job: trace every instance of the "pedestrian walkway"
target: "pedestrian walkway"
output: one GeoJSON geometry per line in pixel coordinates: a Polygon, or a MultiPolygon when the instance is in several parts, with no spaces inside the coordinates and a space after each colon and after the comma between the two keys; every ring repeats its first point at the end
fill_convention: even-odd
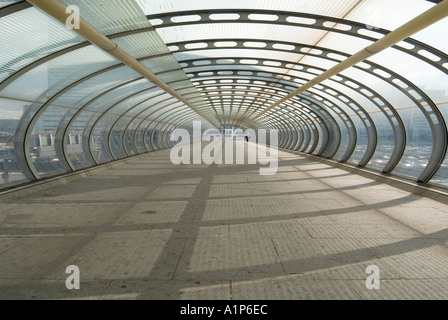
{"type": "Polygon", "coordinates": [[[448,205],[349,172],[298,154],[280,151],[277,175],[259,175],[260,164],[174,165],[170,162],[170,150],[162,150],[133,158],[122,165],[16,199],[5,198],[0,205],[0,299],[367,299],[448,299],[448,205]],[[66,289],[66,268],[72,264],[80,268],[80,290],[66,289]],[[365,273],[369,266],[380,273],[365,273]]]}

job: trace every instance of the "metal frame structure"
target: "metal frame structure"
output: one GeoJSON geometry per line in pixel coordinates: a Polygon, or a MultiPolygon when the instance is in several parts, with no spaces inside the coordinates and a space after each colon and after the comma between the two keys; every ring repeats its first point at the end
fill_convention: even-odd
{"type": "MultiPolygon", "coordinates": [[[[84,20],[82,31],[76,31],[88,41],[63,42],[55,45],[47,56],[39,56],[36,49],[30,62],[1,80],[0,93],[38,68],[59,58],[95,44],[118,59],[120,63],[96,70],[47,96],[49,92],[43,92],[24,113],[18,124],[14,139],[16,160],[26,180],[35,180],[49,175],[72,171],[107,161],[120,159],[140,153],[171,147],[170,134],[175,128],[191,129],[191,121],[202,119],[213,125],[230,125],[245,128],[267,128],[279,130],[279,146],[349,163],[359,143],[358,136],[365,133],[367,142],[361,158],[352,163],[361,167],[368,166],[377,151],[378,141],[378,128],[372,116],[372,105],[386,119],[393,135],[393,149],[389,159],[382,169],[385,174],[393,174],[405,154],[408,139],[407,128],[399,110],[381,92],[342,72],[295,95],[291,94],[327,72],[327,68],[295,60],[296,56],[315,58],[335,66],[352,58],[351,54],[315,44],[268,39],[230,38],[204,38],[166,42],[166,52],[135,58],[112,41],[148,32],[157,33],[166,29],[218,24],[260,24],[303,28],[348,36],[376,43],[393,32],[380,28],[366,33],[366,24],[330,16],[297,12],[256,9],[217,9],[211,10],[179,11],[147,15],[148,27],[121,32],[105,36],[84,20]],[[57,170],[42,174],[35,168],[30,150],[32,134],[37,123],[52,108],[65,109],[57,104],[58,100],[89,81],[126,66],[136,70],[136,76],[117,84],[110,84],[94,94],[83,98],[84,102],[71,108],[60,118],[55,130],[55,152],[59,161],[57,170]],[[69,134],[77,121],[91,113],[91,118],[85,122],[81,143],[85,164],[76,166],[70,159],[69,134]],[[153,73],[142,64],[163,57],[175,58],[180,67],[153,73]],[[105,143],[106,159],[97,159],[93,151],[93,138],[100,131],[105,143]],[[94,106],[107,97],[117,94],[126,87],[131,92],[95,110],[94,106]],[[183,75],[182,79],[169,81],[163,80],[176,72],[183,75]],[[238,53],[249,50],[256,51],[258,56],[249,58],[238,53]],[[138,84],[145,79],[152,81],[148,87],[140,89],[138,84]],[[359,97],[369,100],[371,107],[365,107],[359,97]],[[234,52],[233,56],[219,54],[230,50],[234,52]],[[200,56],[204,51],[210,52],[212,57],[200,56]],[[278,53],[284,58],[273,58],[278,53]],[[132,102],[141,96],[141,101],[132,102]]],[[[422,88],[394,70],[369,60],[365,60],[350,67],[393,88],[409,99],[424,116],[432,135],[432,150],[427,164],[415,180],[426,183],[440,170],[447,153],[448,134],[444,116],[436,104],[422,88]]],[[[423,42],[408,37],[399,43],[392,43],[390,47],[414,58],[448,76],[448,54],[423,42]]],[[[0,9],[0,20],[23,10],[34,10],[31,2],[62,22],[67,15],[61,11],[66,7],[60,0],[19,2],[0,9]]],[[[9,68],[26,57],[18,56],[5,67],[9,68]]],[[[436,3],[446,11],[447,1],[428,1],[436,3]]]]}

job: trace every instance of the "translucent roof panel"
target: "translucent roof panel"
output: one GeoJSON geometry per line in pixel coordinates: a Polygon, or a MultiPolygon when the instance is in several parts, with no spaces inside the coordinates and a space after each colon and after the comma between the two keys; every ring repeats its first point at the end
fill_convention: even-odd
{"type": "Polygon", "coordinates": [[[101,112],[105,110],[112,105],[120,100],[144,90],[148,90],[154,87],[154,85],[145,79],[143,79],[127,84],[122,85],[114,90],[103,95],[91,103],[87,106],[86,110],[93,111],[101,112]]]}
{"type": "Polygon", "coordinates": [[[125,66],[123,66],[100,74],[92,78],[81,83],[59,97],[54,103],[60,106],[73,107],[80,106],[109,89],[120,85],[134,79],[141,77],[137,72],[125,66]]]}
{"type": "Polygon", "coordinates": [[[125,36],[114,39],[115,44],[116,43],[134,57],[137,58],[141,58],[170,52],[164,42],[161,40],[159,35],[154,30],[149,32],[144,32],[125,36]]]}
{"type": "MultiPolygon", "coordinates": [[[[0,103],[1,144],[12,154],[22,181],[63,172],[166,146],[166,133],[181,124],[190,129],[192,120],[216,120],[215,125],[281,128],[283,145],[293,147],[293,141],[302,141],[296,148],[316,154],[328,137],[334,144],[321,151],[326,156],[356,164],[370,151],[364,165],[382,171],[391,159],[396,162],[389,172],[418,180],[423,175],[427,183],[445,157],[448,92],[448,62],[446,34],[448,19],[442,20],[402,41],[394,48],[389,48],[287,100],[277,106],[278,101],[317,76],[436,5],[435,1],[417,0],[228,0],[96,0],[61,0],[64,4],[78,7],[80,15],[101,33],[109,38],[152,73],[137,72],[129,61],[105,52],[42,11],[26,3],[6,8],[20,1],[2,0],[0,4],[0,103]],[[157,85],[163,81],[170,89],[157,85]]],[[[436,177],[448,176],[447,166],[442,166],[436,177]]]]}
{"type": "Polygon", "coordinates": [[[296,26],[274,25],[259,23],[235,23],[231,24],[225,23],[199,24],[161,28],[158,31],[164,41],[168,43],[182,41],[197,41],[197,39],[222,39],[222,41],[240,39],[289,41],[297,42],[307,44],[315,44],[325,33],[325,31],[296,26]]]}
{"type": "Polygon", "coordinates": [[[292,11],[310,13],[322,15],[342,15],[355,4],[358,0],[329,0],[319,1],[297,0],[273,0],[230,0],[226,1],[212,0],[194,0],[190,1],[176,0],[157,0],[153,1],[141,0],[136,1],[142,8],[146,15],[166,12],[181,11],[210,10],[212,14],[213,9],[259,9],[285,11],[292,11]]]}
{"type": "Polygon", "coordinates": [[[138,5],[133,1],[111,0],[97,0],[93,1],[89,0],[63,0],[68,6],[73,5],[78,7],[82,17],[103,33],[109,35],[132,30],[137,29],[150,27],[151,25],[146,18],[145,15],[138,5]]]}
{"type": "Polygon", "coordinates": [[[39,59],[47,56],[62,49],[83,41],[81,37],[67,29],[64,25],[49,17],[37,9],[33,8],[29,8],[6,16],[0,19],[0,43],[2,44],[0,50],[0,81],[4,80],[25,66],[39,59]],[[26,42],[21,40],[26,38],[26,42]]]}
{"type": "Polygon", "coordinates": [[[345,19],[365,23],[367,28],[373,30],[376,28],[382,28],[388,30],[394,30],[410,20],[416,17],[435,5],[435,4],[429,1],[411,0],[396,0],[392,1],[384,0],[363,0],[349,13],[346,15],[345,19]]]}
{"type": "Polygon", "coordinates": [[[3,96],[14,98],[22,98],[41,101],[50,97],[74,82],[97,71],[113,65],[117,64],[116,60],[105,52],[94,46],[89,46],[84,48],[76,50],[42,64],[32,70],[16,80],[8,86],[2,92],[3,96]]]}
{"type": "Polygon", "coordinates": [[[448,41],[444,38],[440,36],[440,30],[448,30],[448,17],[438,22],[413,35],[412,38],[413,38],[427,44],[444,52],[448,52],[448,41]]]}

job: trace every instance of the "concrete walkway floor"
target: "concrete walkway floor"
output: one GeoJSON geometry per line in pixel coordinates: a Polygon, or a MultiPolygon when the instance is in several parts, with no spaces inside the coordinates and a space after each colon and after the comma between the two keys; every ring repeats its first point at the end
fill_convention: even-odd
{"type": "Polygon", "coordinates": [[[121,166],[45,190],[37,190],[30,195],[8,200],[0,198],[0,260],[0,299],[345,299],[448,299],[448,205],[404,191],[299,155],[280,151],[278,173],[270,176],[259,176],[259,165],[174,165],[169,161],[170,150],[162,150],[138,157],[121,166]],[[80,269],[80,290],[66,289],[66,267],[74,264],[80,269]],[[366,271],[370,265],[379,269],[379,282],[374,282],[366,271]],[[368,285],[380,285],[379,289],[367,289],[368,285]]]}

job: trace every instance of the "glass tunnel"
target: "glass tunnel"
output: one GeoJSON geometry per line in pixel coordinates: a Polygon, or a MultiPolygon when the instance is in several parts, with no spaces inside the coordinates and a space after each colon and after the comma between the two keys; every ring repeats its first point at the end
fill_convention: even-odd
{"type": "Polygon", "coordinates": [[[448,103],[448,39],[447,1],[407,0],[386,1],[382,0],[240,0],[236,1],[198,0],[45,0],[15,1],[1,0],[0,6],[0,190],[173,146],[170,135],[177,127],[192,131],[193,121],[201,121],[203,130],[230,127],[245,129],[277,129],[279,134],[279,147],[309,154],[441,187],[448,187],[447,131],[448,103]],[[375,52],[368,49],[383,43],[388,43],[375,52]],[[359,52],[367,52],[368,56],[357,59],[359,52]],[[397,41],[381,41],[394,37],[397,41]]]}

